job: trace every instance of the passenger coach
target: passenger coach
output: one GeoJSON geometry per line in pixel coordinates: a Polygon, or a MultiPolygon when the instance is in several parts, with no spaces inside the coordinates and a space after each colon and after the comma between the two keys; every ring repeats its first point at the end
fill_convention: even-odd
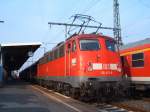
{"type": "Polygon", "coordinates": [[[147,38],[147,39],[140,41],[129,44],[126,45],[121,48],[121,58],[123,65],[124,74],[132,83],[136,88],[141,90],[150,89],[150,38],[147,38]]]}

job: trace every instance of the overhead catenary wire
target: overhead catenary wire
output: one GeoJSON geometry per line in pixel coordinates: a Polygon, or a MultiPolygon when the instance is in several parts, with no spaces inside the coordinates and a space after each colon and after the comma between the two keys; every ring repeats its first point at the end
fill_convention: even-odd
{"type": "Polygon", "coordinates": [[[77,26],[81,27],[82,26],[83,27],[96,28],[109,29],[111,30],[115,28],[109,27],[104,27],[100,26],[102,27],[96,26],[87,25],[73,24],[62,23],[52,22],[48,22],[49,25],[60,25],[67,26],[65,25],[70,26],[77,26]]]}
{"type": "MultiPolygon", "coordinates": [[[[88,7],[87,5],[83,12],[84,13],[88,12],[90,10],[96,5],[98,4],[98,2],[102,1],[100,0],[94,0],[96,1],[91,0],[89,3],[88,7]]],[[[50,39],[53,40],[57,37],[57,36],[62,34],[64,32],[64,28],[63,30],[59,31],[59,33],[58,33],[54,36],[50,39]]],[[[72,9],[76,9],[78,8],[74,8],[72,9]]],[[[77,4],[78,6],[78,1],[77,4]]],[[[75,4],[74,6],[76,6],[75,4]]],[[[40,13],[41,13],[41,12],[40,11],[40,13]]],[[[49,39],[49,41],[50,41],[50,40],[49,39]]]]}
{"type": "Polygon", "coordinates": [[[138,0],[138,2],[142,5],[147,8],[150,8],[150,5],[149,5],[145,3],[141,0],[138,0]]]}
{"type": "MultiPolygon", "coordinates": [[[[89,2],[89,6],[88,4],[85,9],[84,8],[83,13],[85,13],[92,9],[94,6],[95,8],[95,4],[96,5],[102,0],[92,0],[89,2]]],[[[63,30],[59,33],[56,34],[61,35],[59,34],[63,32],[63,31],[63,30]]],[[[51,37],[51,39],[52,39],[52,38],[51,37]]],[[[53,37],[53,39],[54,39],[54,38],[53,37]]]]}
{"type": "Polygon", "coordinates": [[[91,10],[94,6],[95,8],[95,4],[96,5],[102,0],[97,0],[95,1],[91,0],[91,1],[87,7],[86,5],[86,7],[82,12],[82,14],[84,14],[91,10]]]}
{"type": "MultiPolygon", "coordinates": [[[[65,29],[61,29],[63,30],[59,30],[59,32],[56,32],[58,33],[51,38],[50,39],[50,40],[45,40],[47,41],[51,41],[52,40],[55,41],[56,37],[61,36],[62,38],[62,33],[66,32],[65,31],[65,29]]],[[[75,4],[73,6],[75,7],[73,8],[69,11],[68,12],[70,13],[71,11],[72,13],[74,9],[77,9],[76,6],[82,4],[78,1],[79,2],[74,1],[71,1],[71,4],[75,4]]],[[[66,12],[64,16],[63,14],[63,17],[61,18],[64,18],[65,15],[65,17],[69,17],[67,15],[69,14],[67,13],[66,12]]],[[[41,38],[42,42],[44,40],[45,36],[41,38]]],[[[42,13],[40,9],[40,12],[38,13],[43,14],[43,11],[42,13]]],[[[42,8],[39,6],[42,6],[38,4],[38,7],[42,8]]],[[[41,21],[43,19],[41,16],[41,21]]],[[[69,19],[68,21],[70,21],[69,19]]],[[[39,1],[39,3],[40,3],[40,2],[39,1]]],[[[42,1],[42,3],[43,3],[43,2],[42,1]]],[[[69,15],[70,17],[70,14],[69,15]]],[[[64,37],[64,39],[65,39],[65,38],[64,37]]]]}

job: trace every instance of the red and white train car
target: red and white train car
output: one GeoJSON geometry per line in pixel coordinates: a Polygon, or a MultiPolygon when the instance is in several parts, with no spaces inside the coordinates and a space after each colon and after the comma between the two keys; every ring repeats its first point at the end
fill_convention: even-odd
{"type": "Polygon", "coordinates": [[[114,39],[109,37],[97,34],[82,34],[78,35],[74,35],[66,40],[67,41],[58,44],[57,46],[47,53],[39,60],[37,78],[38,76],[38,80],[47,81],[47,85],[54,85],[49,83],[53,82],[56,86],[57,84],[59,89],[63,88],[66,84],[70,86],[68,87],[75,88],[91,88],[88,86],[92,86],[94,90],[94,88],[101,88],[105,89],[108,87],[116,88],[116,86],[120,81],[122,78],[122,72],[119,53],[114,39]]]}
{"type": "Polygon", "coordinates": [[[126,45],[121,48],[121,59],[123,64],[123,68],[125,76],[129,77],[128,78],[137,89],[150,89],[150,38],[147,38],[147,39],[140,41],[132,43],[126,45]]]}

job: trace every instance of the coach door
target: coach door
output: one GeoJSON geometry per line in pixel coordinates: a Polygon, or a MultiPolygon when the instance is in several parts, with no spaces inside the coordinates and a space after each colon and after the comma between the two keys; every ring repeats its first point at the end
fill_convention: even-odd
{"type": "Polygon", "coordinates": [[[66,59],[65,63],[66,61],[65,65],[66,69],[65,67],[66,71],[66,76],[70,76],[71,68],[71,61],[70,63],[71,57],[71,43],[67,43],[66,48],[67,46],[66,51],[65,59],[66,57],[65,61],[66,59]]]}

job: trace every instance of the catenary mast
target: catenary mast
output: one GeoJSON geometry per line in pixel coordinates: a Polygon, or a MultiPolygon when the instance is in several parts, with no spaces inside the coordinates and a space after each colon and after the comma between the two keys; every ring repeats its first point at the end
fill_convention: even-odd
{"type": "Polygon", "coordinates": [[[119,4],[118,0],[113,0],[113,6],[114,20],[114,37],[117,42],[118,46],[121,47],[119,46],[123,45],[121,33],[121,29],[120,20],[119,5],[119,4]]]}

